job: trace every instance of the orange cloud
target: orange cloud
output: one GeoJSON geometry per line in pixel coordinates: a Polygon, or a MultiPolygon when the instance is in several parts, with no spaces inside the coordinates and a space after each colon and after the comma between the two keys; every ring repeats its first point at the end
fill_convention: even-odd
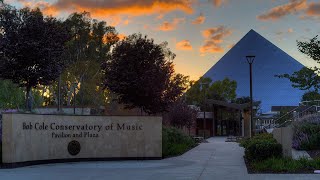
{"type": "Polygon", "coordinates": [[[210,28],[203,31],[202,32],[203,37],[206,38],[205,43],[204,45],[200,47],[200,53],[219,53],[224,52],[224,50],[221,46],[221,45],[223,42],[225,37],[230,36],[232,33],[232,31],[223,26],[217,26],[219,27],[210,28]]]}
{"type": "Polygon", "coordinates": [[[272,20],[274,21],[278,20],[283,17],[290,14],[297,13],[297,12],[305,9],[308,7],[307,2],[307,0],[290,0],[290,2],[286,4],[275,7],[271,9],[267,12],[261,15],[257,16],[257,19],[264,21],[272,20]]]}
{"type": "Polygon", "coordinates": [[[211,37],[212,39],[217,41],[217,42],[221,41],[223,37],[230,35],[232,33],[231,30],[230,30],[223,26],[217,26],[219,27],[210,28],[203,31],[202,30],[202,34],[204,38],[208,38],[211,37]]]}
{"type": "Polygon", "coordinates": [[[183,18],[174,18],[172,22],[170,22],[166,21],[161,24],[157,29],[157,30],[166,31],[172,31],[176,29],[178,25],[179,24],[185,22],[185,19],[183,18]]]}
{"type": "Polygon", "coordinates": [[[49,7],[54,8],[58,11],[67,11],[71,12],[78,11],[86,11],[91,12],[92,16],[100,18],[103,18],[110,15],[126,15],[135,16],[148,15],[153,14],[160,13],[164,14],[173,11],[181,11],[190,14],[194,12],[192,7],[193,1],[191,0],[150,0],[146,1],[126,0],[120,0],[122,1],[114,0],[76,0],[78,1],[72,0],[58,0],[49,7]]]}
{"type": "Polygon", "coordinates": [[[215,7],[219,7],[224,3],[226,3],[226,0],[213,0],[213,3],[215,7]]]}
{"type": "Polygon", "coordinates": [[[176,49],[181,50],[189,51],[193,50],[193,49],[192,45],[191,45],[189,40],[183,40],[181,41],[176,44],[176,49]]]}
{"type": "Polygon", "coordinates": [[[52,7],[50,3],[45,1],[39,0],[41,1],[36,1],[36,2],[33,0],[16,0],[18,1],[14,1],[11,3],[16,2],[18,2],[24,6],[32,8],[37,8],[38,6],[41,10],[42,8],[43,13],[47,15],[51,15],[55,16],[59,14],[59,13],[55,7],[52,7]]]}
{"type": "Polygon", "coordinates": [[[200,53],[204,54],[205,53],[220,53],[224,52],[224,49],[218,44],[217,44],[214,42],[210,40],[206,40],[204,45],[200,47],[200,53]]]}
{"type": "Polygon", "coordinates": [[[192,20],[192,24],[198,25],[199,24],[203,24],[205,21],[206,17],[201,14],[193,21],[192,20]]]}
{"type": "Polygon", "coordinates": [[[320,16],[320,2],[314,3],[316,2],[311,2],[313,3],[310,3],[306,11],[306,15],[311,16],[320,16]]]}

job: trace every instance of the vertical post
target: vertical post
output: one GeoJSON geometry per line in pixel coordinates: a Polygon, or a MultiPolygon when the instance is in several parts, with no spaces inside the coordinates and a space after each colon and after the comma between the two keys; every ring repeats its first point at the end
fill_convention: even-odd
{"type": "Polygon", "coordinates": [[[206,109],[206,89],[204,89],[203,85],[205,84],[209,84],[207,83],[200,83],[200,88],[204,90],[204,105],[203,109],[204,113],[203,116],[204,114],[203,119],[203,136],[205,140],[206,123],[206,116],[205,115],[206,111],[205,113],[206,109]]]}
{"type": "Polygon", "coordinates": [[[76,93],[75,95],[76,89],[76,82],[74,85],[74,98],[73,96],[74,104],[74,116],[76,113],[76,98],[75,100],[76,97],[76,93]]]}
{"type": "Polygon", "coordinates": [[[250,102],[251,118],[251,137],[253,134],[254,127],[253,112],[253,101],[252,86],[252,63],[249,63],[250,67],[250,102]]]}
{"type": "Polygon", "coordinates": [[[58,113],[62,112],[61,111],[61,75],[60,73],[58,84],[58,113]]]}
{"type": "Polygon", "coordinates": [[[249,130],[250,137],[252,137],[254,128],[253,112],[253,97],[252,92],[253,94],[252,89],[252,64],[255,58],[255,56],[251,55],[247,56],[246,57],[247,61],[249,65],[250,73],[250,112],[251,116],[250,123],[250,132],[249,130]]]}
{"type": "Polygon", "coordinates": [[[203,132],[204,136],[203,134],[205,140],[206,125],[206,119],[205,115],[206,111],[205,113],[206,109],[205,106],[206,108],[206,103],[204,106],[204,134],[203,132]]]}

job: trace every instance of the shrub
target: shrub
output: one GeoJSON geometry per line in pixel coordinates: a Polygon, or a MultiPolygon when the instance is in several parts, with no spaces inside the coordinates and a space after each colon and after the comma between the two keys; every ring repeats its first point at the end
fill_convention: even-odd
{"type": "Polygon", "coordinates": [[[257,161],[252,163],[252,167],[255,171],[262,172],[266,172],[291,173],[304,172],[308,171],[312,172],[317,169],[320,169],[320,159],[314,160],[303,159],[303,158],[298,160],[294,160],[290,158],[269,158],[269,159],[262,161],[257,161]]]}
{"type": "Polygon", "coordinates": [[[282,146],[275,140],[271,134],[259,134],[249,139],[245,139],[240,142],[240,146],[244,147],[245,149],[245,157],[250,161],[258,161],[266,159],[272,157],[281,157],[282,155],[282,146]]]}
{"type": "Polygon", "coordinates": [[[294,123],[294,133],[292,147],[298,150],[319,150],[320,148],[320,124],[313,123],[304,121],[300,122],[298,122],[294,123]]]}
{"type": "Polygon", "coordinates": [[[282,155],[282,148],[281,144],[268,140],[260,140],[258,141],[254,141],[249,144],[245,150],[245,155],[248,160],[253,161],[259,161],[267,159],[271,157],[281,157],[282,155]]]}
{"type": "Polygon", "coordinates": [[[258,134],[254,136],[251,138],[247,138],[240,140],[240,144],[238,144],[242,147],[247,148],[247,147],[250,143],[262,140],[269,140],[275,142],[277,141],[273,138],[272,134],[262,133],[263,134],[258,134]]]}
{"type": "Polygon", "coordinates": [[[304,122],[309,123],[316,124],[320,125],[320,113],[315,113],[317,114],[312,114],[303,116],[303,117],[296,120],[296,121],[300,122],[304,122]]]}
{"type": "Polygon", "coordinates": [[[162,151],[163,157],[168,157],[173,156],[180,155],[184,153],[190,149],[196,146],[196,144],[195,140],[191,137],[186,135],[181,131],[175,128],[169,127],[163,127],[162,136],[162,151]]]}

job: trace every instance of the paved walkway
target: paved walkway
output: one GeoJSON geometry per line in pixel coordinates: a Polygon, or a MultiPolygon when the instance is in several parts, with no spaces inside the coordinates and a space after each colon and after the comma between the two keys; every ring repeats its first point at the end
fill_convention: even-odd
{"type": "Polygon", "coordinates": [[[19,179],[28,180],[43,180],[50,179],[55,180],[59,179],[77,180],[100,179],[107,180],[120,179],[145,180],[143,179],[158,180],[190,179],[193,180],[203,180],[207,179],[214,180],[235,179],[244,180],[248,179],[267,180],[288,179],[293,180],[304,179],[308,180],[315,179],[320,180],[320,175],[270,175],[266,174],[252,175],[248,175],[243,159],[243,149],[239,147],[237,143],[228,143],[224,142],[225,138],[210,138],[207,143],[202,144],[181,156],[157,161],[132,161],[100,162],[85,162],[77,163],[55,164],[41,165],[12,169],[0,169],[0,180],[4,180],[8,179],[13,180],[19,179]]]}

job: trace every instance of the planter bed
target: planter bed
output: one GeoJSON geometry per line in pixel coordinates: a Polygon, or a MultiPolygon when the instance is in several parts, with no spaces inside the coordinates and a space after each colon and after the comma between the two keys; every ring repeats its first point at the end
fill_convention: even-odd
{"type": "Polygon", "coordinates": [[[314,174],[314,170],[320,169],[320,160],[305,160],[307,159],[299,160],[294,160],[287,158],[273,158],[257,162],[252,162],[248,161],[244,156],[245,163],[247,167],[247,170],[249,174],[314,174]]]}

